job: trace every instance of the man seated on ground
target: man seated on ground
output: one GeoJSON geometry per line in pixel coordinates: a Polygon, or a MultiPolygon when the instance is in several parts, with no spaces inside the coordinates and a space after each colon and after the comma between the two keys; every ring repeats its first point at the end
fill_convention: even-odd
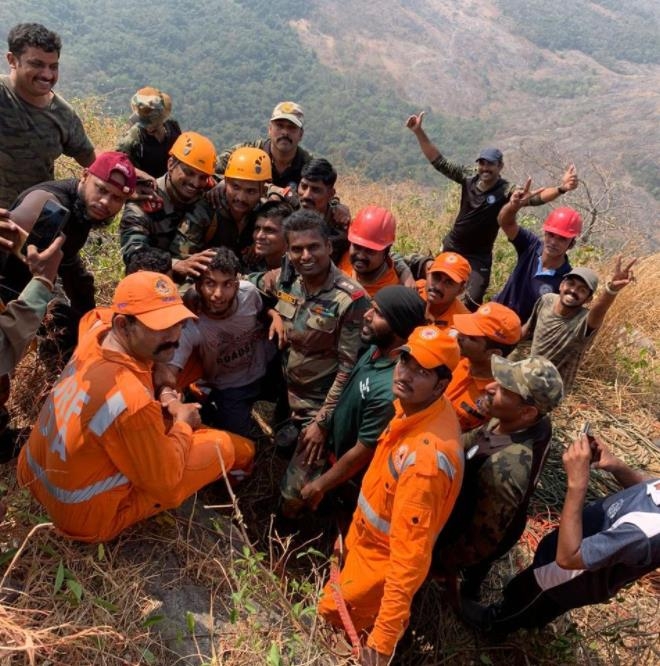
{"type": "Polygon", "coordinates": [[[86,134],[80,117],[64,99],[52,90],[58,81],[60,52],[62,45],[60,36],[37,23],[22,23],[11,27],[7,37],[8,48],[7,59],[10,69],[10,76],[0,76],[0,209],[9,206],[21,192],[37,184],[54,179],[54,162],[62,154],[72,157],[83,167],[89,167],[95,159],[94,147],[86,134]]]}
{"type": "Polygon", "coordinates": [[[517,315],[507,307],[497,303],[488,303],[483,305],[473,314],[456,314],[453,319],[453,328],[458,332],[457,339],[461,352],[461,360],[452,375],[452,379],[445,393],[457,414],[462,432],[466,432],[486,423],[489,418],[488,403],[486,387],[493,382],[491,367],[491,357],[495,355],[507,357],[521,338],[521,324],[517,315]]]}
{"type": "MultiPolygon", "coordinates": [[[[275,355],[275,344],[268,342],[263,316],[265,308],[258,290],[252,283],[238,279],[239,263],[235,254],[226,248],[212,248],[215,254],[203,275],[194,282],[199,299],[198,319],[186,321],[179,343],[179,347],[168,365],[175,382],[194,355],[201,363],[201,375],[195,385],[202,394],[201,418],[203,424],[255,439],[256,425],[251,415],[252,408],[263,392],[268,363],[275,355]]],[[[282,335],[282,322],[275,310],[268,310],[271,321],[269,339],[282,335]]]]}
{"type": "Polygon", "coordinates": [[[254,242],[251,262],[244,261],[246,272],[261,272],[280,268],[286,253],[286,240],[284,230],[284,221],[293,211],[290,205],[281,201],[269,200],[257,207],[252,214],[254,218],[254,229],[252,238],[254,242]]]}
{"type": "Polygon", "coordinates": [[[426,321],[431,323],[446,331],[452,327],[454,316],[458,314],[466,314],[470,312],[459,298],[465,289],[470,273],[470,263],[460,255],[452,252],[443,252],[437,256],[428,269],[426,280],[417,280],[417,288],[421,296],[427,303],[426,321]]]}
{"type": "Polygon", "coordinates": [[[208,187],[209,178],[214,172],[216,157],[215,148],[209,139],[195,132],[183,132],[171,148],[166,174],[156,180],[155,201],[128,203],[121,218],[120,227],[121,253],[124,262],[127,266],[133,253],[143,248],[152,247],[167,251],[171,256],[171,264],[176,280],[182,282],[188,277],[196,277],[201,274],[210,260],[211,253],[203,251],[205,237],[211,226],[214,215],[213,209],[202,196],[208,187]]]}
{"type": "Polygon", "coordinates": [[[266,289],[278,300],[275,308],[283,320],[287,346],[283,353],[283,365],[292,420],[279,430],[275,441],[284,453],[292,454],[295,444],[307,450],[310,460],[316,460],[325,442],[329,420],[358,356],[363,316],[369,305],[361,285],[343,275],[332,262],[328,228],[318,213],[302,209],[294,213],[285,220],[285,233],[287,241],[287,256],[297,275],[292,282],[282,283],[280,270],[273,272],[274,279],[266,289]]]}
{"type": "Polygon", "coordinates": [[[360,210],[350,225],[348,231],[348,239],[350,246],[338,265],[345,274],[359,282],[372,298],[383,286],[400,284],[411,287],[416,287],[409,268],[399,256],[390,254],[396,235],[396,220],[389,210],[375,206],[369,206],[360,210]]]}
{"type": "Polygon", "coordinates": [[[523,338],[531,338],[531,354],[544,356],[554,363],[563,378],[565,393],[571,389],[586,349],[601,325],[608,310],[618,293],[634,279],[632,269],[635,259],[622,268],[620,255],[616,261],[615,269],[603,292],[589,309],[584,306],[591,301],[598,286],[598,278],[595,272],[588,268],[575,268],[565,275],[559,286],[559,293],[543,294],[536,303],[529,319],[523,327],[523,338]]]}
{"type": "Polygon", "coordinates": [[[272,113],[268,128],[269,139],[259,139],[251,143],[239,144],[221,153],[218,160],[218,174],[224,174],[230,157],[236,149],[243,147],[253,147],[258,148],[266,152],[271,160],[272,168],[272,184],[280,188],[291,188],[295,190],[301,178],[301,171],[304,165],[312,159],[312,155],[299,145],[304,133],[304,115],[302,107],[295,102],[285,101],[276,105],[272,113]]]}
{"type": "MultiPolygon", "coordinates": [[[[95,307],[94,277],[86,268],[80,253],[92,229],[106,227],[135,190],[136,181],[135,169],[123,153],[107,152],[100,154],[89,168],[84,170],[81,177],[41,183],[23,192],[12,206],[12,210],[4,215],[0,211],[0,218],[10,218],[28,233],[27,244],[40,244],[43,234],[51,230],[50,222],[41,214],[45,203],[52,202],[62,206],[69,212],[61,229],[66,238],[62,247],[63,257],[58,270],[68,302],[59,297],[50,307],[53,323],[53,349],[48,349],[48,356],[54,368],[67,361],[77,339],[77,326],[81,316],[95,307]]],[[[31,280],[30,268],[15,254],[8,254],[5,259],[0,282],[0,295],[4,301],[14,299],[31,280]]]]}
{"type": "Polygon", "coordinates": [[[570,609],[609,601],[624,587],[660,567],[660,477],[634,470],[610,452],[601,440],[583,434],[563,453],[563,462],[567,477],[567,488],[559,526],[540,541],[532,564],[509,581],[503,591],[502,600],[486,608],[467,602],[463,606],[463,618],[478,628],[501,636],[521,628],[541,628],[570,609]],[[624,490],[596,501],[584,507],[591,467],[612,473],[624,490]]]}
{"type": "Polygon", "coordinates": [[[232,469],[249,469],[254,453],[252,442],[235,434],[200,428],[199,405],[182,403],[172,388],[166,388],[156,397],[152,381],[153,362],[166,363],[173,357],[184,321],[195,316],[184,306],[173,282],[164,275],[143,271],[123,278],[113,294],[111,325],[96,321],[93,327],[81,333],[80,342],[71,361],[51,391],[18,461],[18,479],[44,507],[54,523],[66,535],[77,540],[94,542],[110,540],[131,525],[164,510],[178,506],[193,493],[232,469]]]}
{"type": "Polygon", "coordinates": [[[395,398],[395,415],[379,439],[371,462],[364,476],[357,507],[346,540],[347,553],[340,573],[337,592],[333,581],[327,584],[318,608],[319,613],[336,627],[343,627],[335,599],[343,596],[356,632],[369,632],[359,658],[361,664],[388,664],[397,644],[408,624],[413,596],[424,581],[429,570],[434,542],[450,514],[460,489],[463,475],[463,454],[458,423],[450,404],[443,395],[459,358],[459,350],[455,339],[432,325],[416,328],[403,348],[393,374],[393,391],[395,398]]]}
{"type": "Polygon", "coordinates": [[[218,195],[215,210],[216,219],[212,230],[206,234],[205,243],[214,247],[225,246],[234,251],[242,262],[249,264],[255,223],[254,211],[264,200],[266,193],[266,184],[271,178],[271,162],[267,154],[261,148],[243,147],[235,150],[230,156],[224,175],[224,188],[218,195]]]}
{"type": "MultiPolygon", "coordinates": [[[[472,268],[467,295],[471,310],[475,310],[482,301],[490,282],[493,246],[498,232],[497,217],[503,205],[507,203],[515,187],[500,176],[504,166],[502,151],[496,148],[487,148],[481,151],[477,160],[477,174],[473,168],[453,163],[446,159],[428,137],[422,127],[424,112],[408,117],[406,125],[415,135],[422,151],[433,167],[446,177],[458,183],[462,188],[459,212],[449,232],[443,240],[443,250],[456,252],[467,258],[472,268]]],[[[561,185],[542,188],[527,197],[521,205],[538,206],[549,202],[579,186],[575,165],[570,165],[562,178],[561,185]]]]}
{"type": "Polygon", "coordinates": [[[399,350],[415,328],[424,324],[425,303],[414,290],[397,285],[384,287],[373,296],[370,309],[365,313],[360,338],[365,345],[370,345],[353,368],[328,424],[328,436],[322,460],[332,460],[332,466],[324,473],[320,464],[306,465],[304,458],[296,457],[291,461],[282,485],[282,494],[290,509],[284,513],[290,516],[304,503],[314,511],[328,492],[350,480],[359,484],[352,483],[348,493],[352,497],[347,498],[348,508],[354,510],[357,494],[352,490],[359,486],[362,471],[372,458],[378,438],[394,415],[392,377],[399,350]]]}
{"type": "Polygon", "coordinates": [[[459,571],[463,574],[462,595],[478,599],[481,586],[493,563],[513,547],[524,531],[530,499],[536,487],[549,450],[552,431],[549,413],[562,400],[563,390],[561,378],[555,367],[543,357],[532,357],[515,363],[494,355],[491,359],[494,382],[488,386],[488,409],[492,419],[489,423],[464,435],[463,442],[467,458],[463,487],[452,516],[434,551],[434,571],[451,575],[459,571]]]}
{"type": "Polygon", "coordinates": [[[138,176],[150,176],[157,179],[166,173],[168,160],[172,146],[181,134],[181,130],[177,121],[170,118],[172,107],[171,96],[155,88],[148,86],[138,90],[131,99],[131,107],[133,114],[130,119],[133,123],[126,135],[119,140],[116,150],[127,154],[138,171],[138,176]]]}
{"type": "Polygon", "coordinates": [[[502,290],[492,299],[513,309],[523,322],[527,321],[538,298],[547,293],[557,293],[562,279],[571,269],[566,252],[575,245],[576,239],[582,231],[582,219],[578,212],[568,207],[557,208],[548,215],[543,224],[543,241],[531,231],[520,226],[515,217],[528,196],[532,180],[528,179],[524,189],[515,191],[508,202],[499,213],[498,221],[509,241],[513,244],[517,254],[517,263],[502,290]]]}

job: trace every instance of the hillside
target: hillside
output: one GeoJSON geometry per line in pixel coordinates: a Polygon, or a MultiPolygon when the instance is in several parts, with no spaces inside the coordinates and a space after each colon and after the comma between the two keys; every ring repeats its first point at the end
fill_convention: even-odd
{"type": "MultiPolygon", "coordinates": [[[[184,126],[208,133],[220,147],[264,134],[269,110],[281,99],[292,98],[303,103],[307,113],[306,146],[341,167],[360,171],[369,178],[398,182],[403,176],[440,188],[445,184],[422,159],[412,135],[402,127],[408,113],[426,107],[428,131],[447,154],[468,163],[483,144],[497,143],[505,153],[508,175],[516,181],[531,173],[539,182],[553,182],[567,161],[575,160],[601,215],[620,229],[641,230],[644,244],[660,246],[656,222],[660,208],[660,181],[656,158],[660,144],[657,123],[660,108],[659,5],[653,0],[632,0],[623,7],[611,0],[575,0],[569,13],[536,0],[469,0],[458,5],[437,0],[382,0],[366,3],[283,0],[275,5],[261,0],[217,0],[190,8],[173,0],[146,0],[139,4],[101,0],[5,0],[0,6],[0,37],[17,20],[40,20],[60,32],[64,40],[60,89],[66,96],[99,96],[106,111],[127,116],[129,96],[142,84],[157,85],[173,94],[176,115],[184,126]]],[[[573,203],[590,208],[584,188],[573,203]]]]}

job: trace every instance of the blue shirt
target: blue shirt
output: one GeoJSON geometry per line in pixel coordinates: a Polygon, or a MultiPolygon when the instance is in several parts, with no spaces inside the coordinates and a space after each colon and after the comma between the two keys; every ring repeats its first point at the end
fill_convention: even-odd
{"type": "Polygon", "coordinates": [[[501,292],[492,299],[510,308],[516,312],[524,324],[528,320],[536,302],[541,295],[548,293],[558,293],[559,285],[565,275],[572,269],[567,257],[562,266],[556,269],[542,269],[541,257],[543,250],[543,243],[535,234],[527,229],[520,228],[516,237],[511,241],[515,247],[518,257],[516,265],[501,292]]]}

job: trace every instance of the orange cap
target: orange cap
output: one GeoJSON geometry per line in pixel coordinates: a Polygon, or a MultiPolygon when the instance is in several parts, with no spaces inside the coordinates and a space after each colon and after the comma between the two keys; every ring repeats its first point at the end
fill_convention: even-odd
{"type": "Polygon", "coordinates": [[[517,314],[509,308],[499,303],[490,302],[479,307],[476,312],[469,314],[456,314],[453,318],[453,327],[460,333],[471,336],[486,337],[496,342],[500,342],[508,345],[518,343],[521,337],[521,322],[517,314]]]}
{"type": "Polygon", "coordinates": [[[168,277],[159,273],[147,271],[139,271],[126,277],[118,283],[114,293],[111,309],[113,313],[135,316],[142,324],[153,330],[164,330],[188,318],[197,318],[189,309],[185,307],[174,282],[168,277]]]}
{"type": "Polygon", "coordinates": [[[436,257],[426,273],[438,272],[442,272],[446,274],[452,279],[457,282],[464,282],[468,280],[471,272],[471,267],[468,261],[462,255],[452,252],[443,252],[436,257]]]}
{"type": "Polygon", "coordinates": [[[410,353],[421,366],[427,369],[433,369],[442,365],[447,365],[452,372],[458,364],[460,359],[460,350],[456,339],[436,326],[427,325],[415,328],[405,344],[398,349],[410,353]]]}

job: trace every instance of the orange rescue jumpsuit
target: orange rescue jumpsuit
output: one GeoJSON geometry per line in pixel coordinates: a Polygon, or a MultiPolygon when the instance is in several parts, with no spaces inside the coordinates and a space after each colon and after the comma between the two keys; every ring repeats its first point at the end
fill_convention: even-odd
{"type": "Polygon", "coordinates": [[[394,286],[402,283],[390,258],[387,259],[387,268],[384,273],[380,275],[377,279],[369,283],[362,282],[353,268],[350,258],[350,253],[347,251],[342,258],[338,266],[344,274],[360,283],[371,298],[381,289],[387,286],[394,286]]]}
{"type": "MultiPolygon", "coordinates": [[[[470,314],[469,310],[462,301],[455,299],[437,319],[430,317],[427,309],[427,322],[433,324],[442,330],[448,330],[453,327],[453,317],[457,314],[470,314]]],[[[422,279],[416,281],[416,287],[419,294],[422,299],[427,302],[426,280],[422,279]]]]}
{"type": "MultiPolygon", "coordinates": [[[[405,415],[398,400],[394,401],[395,415],[379,439],[373,459],[363,479],[358,505],[346,539],[347,555],[340,576],[340,589],[357,632],[372,628],[367,641],[368,646],[384,654],[392,654],[408,623],[412,598],[425,579],[430,568],[433,544],[452,510],[461,486],[463,474],[463,453],[458,422],[450,404],[443,396],[425,409],[410,416],[405,415]]],[[[329,582],[319,605],[319,612],[332,624],[342,627],[329,582]]]]}
{"type": "Polygon", "coordinates": [[[451,403],[457,415],[462,432],[466,432],[485,424],[489,419],[483,404],[486,395],[485,390],[486,386],[494,381],[492,377],[476,377],[471,374],[470,367],[470,361],[463,357],[452,373],[452,378],[444,394],[451,403]]]}
{"type": "Polygon", "coordinates": [[[101,348],[100,344],[109,327],[102,317],[89,317],[76,351],[46,400],[28,441],[21,451],[18,464],[18,479],[46,509],[55,525],[65,534],[76,540],[94,542],[112,539],[128,526],[166,509],[176,507],[199,489],[222,475],[221,455],[226,469],[248,469],[255,454],[252,441],[233,434],[210,429],[193,430],[188,424],[177,420],[170,428],[166,425],[160,403],[154,398],[151,363],[139,362],[126,354],[101,348]]]}

